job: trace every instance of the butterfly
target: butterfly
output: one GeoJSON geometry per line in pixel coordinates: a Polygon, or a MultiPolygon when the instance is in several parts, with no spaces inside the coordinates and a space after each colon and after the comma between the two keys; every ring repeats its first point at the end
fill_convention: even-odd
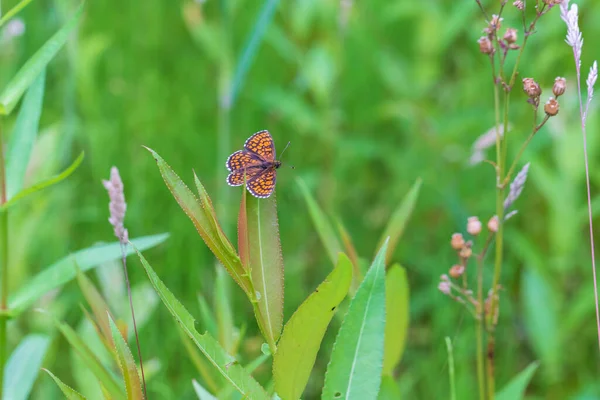
{"type": "Polygon", "coordinates": [[[226,162],[226,166],[230,172],[227,178],[227,183],[231,186],[241,186],[244,182],[244,173],[246,177],[246,185],[249,192],[254,196],[258,198],[267,198],[272,194],[275,188],[276,178],[276,170],[281,166],[281,162],[277,160],[273,138],[267,130],[263,130],[256,133],[246,140],[243,150],[237,151],[230,155],[226,162]]]}

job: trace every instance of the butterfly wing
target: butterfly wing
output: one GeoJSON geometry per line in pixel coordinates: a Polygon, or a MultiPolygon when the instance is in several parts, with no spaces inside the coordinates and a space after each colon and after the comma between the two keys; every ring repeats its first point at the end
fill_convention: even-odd
{"type": "Polygon", "coordinates": [[[227,178],[227,183],[231,186],[241,186],[244,182],[244,171],[246,174],[246,182],[254,178],[264,170],[260,167],[247,167],[249,168],[235,170],[230,173],[227,178]]]}
{"type": "Polygon", "coordinates": [[[263,160],[261,161],[272,163],[275,161],[275,148],[273,138],[267,130],[263,130],[258,132],[253,135],[245,142],[244,147],[247,151],[255,154],[263,160]]]}
{"type": "Polygon", "coordinates": [[[240,150],[230,155],[226,162],[226,166],[230,172],[247,169],[253,167],[257,167],[261,165],[261,160],[253,154],[245,150],[240,150]]]}
{"type": "Polygon", "coordinates": [[[258,198],[266,198],[270,196],[273,192],[275,187],[276,179],[276,168],[269,168],[264,170],[255,176],[250,179],[247,178],[247,188],[250,193],[254,196],[258,198]]]}

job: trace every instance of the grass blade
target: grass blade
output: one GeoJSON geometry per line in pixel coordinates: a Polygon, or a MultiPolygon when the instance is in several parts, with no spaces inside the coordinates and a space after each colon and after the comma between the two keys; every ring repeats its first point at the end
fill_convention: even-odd
{"type": "Polygon", "coordinates": [[[343,250],[333,228],[329,222],[326,216],[313,197],[305,183],[298,177],[297,181],[309,210],[310,215],[316,228],[318,234],[323,244],[332,263],[335,264],[337,259],[337,255],[343,250]]]}
{"type": "Polygon", "coordinates": [[[6,153],[6,183],[7,199],[9,200],[18,192],[23,188],[23,184],[26,171],[38,132],[40,116],[41,116],[45,82],[45,68],[35,80],[26,93],[13,130],[8,143],[6,153]]]}
{"type": "Polygon", "coordinates": [[[352,280],[352,263],[345,254],[340,253],[336,268],[332,271],[313,293],[302,303],[286,324],[274,358],[273,369],[273,376],[275,383],[275,390],[282,399],[299,399],[304,390],[315,362],[323,337],[339,303],[346,297],[352,280]]]}
{"type": "Polygon", "coordinates": [[[263,334],[272,351],[275,352],[275,344],[281,333],[283,322],[284,276],[284,268],[281,250],[277,212],[276,196],[274,194],[268,198],[262,200],[249,195],[247,202],[247,217],[249,265],[256,294],[259,314],[257,318],[263,334]]]}
{"type": "Polygon", "coordinates": [[[325,377],[322,399],[375,399],[380,389],[383,361],[386,306],[385,267],[385,256],[389,241],[385,241],[350,304],[337,336],[325,377]]]}
{"type": "Polygon", "coordinates": [[[386,319],[384,349],[383,374],[392,376],[394,369],[401,359],[405,347],[406,337],[408,332],[409,316],[409,288],[405,270],[399,264],[395,264],[387,270],[385,286],[386,294],[386,319]]]}
{"type": "Polygon", "coordinates": [[[0,115],[6,115],[10,114],[23,94],[46,67],[65,43],[76,26],[83,12],[84,3],[82,2],[70,20],[56,33],[24,64],[0,95],[0,115]]]}
{"type": "Polygon", "coordinates": [[[383,233],[379,243],[380,248],[385,241],[389,236],[389,244],[385,262],[388,264],[405,229],[409,219],[413,211],[419,194],[422,181],[421,179],[417,179],[410,190],[397,207],[392,216],[386,228],[383,233]]]}
{"type": "Polygon", "coordinates": [[[84,158],[84,152],[81,152],[77,158],[69,167],[59,174],[47,179],[21,191],[17,193],[9,200],[0,207],[0,212],[4,211],[22,199],[43,189],[56,184],[62,181],[71,175],[78,167],[82,162],[84,158]]]}
{"type": "Polygon", "coordinates": [[[450,338],[446,336],[445,340],[447,349],[448,356],[448,360],[450,389],[450,400],[456,400],[455,376],[454,364],[453,349],[452,343],[450,338]]]}
{"type": "Polygon", "coordinates": [[[397,400],[402,398],[402,394],[397,384],[392,376],[383,376],[382,379],[381,388],[377,398],[379,400],[397,400]]]}
{"type": "Polygon", "coordinates": [[[95,321],[92,318],[91,322],[94,322],[98,327],[101,334],[110,346],[110,348],[114,348],[113,337],[109,321],[110,309],[90,279],[88,279],[78,268],[77,273],[77,280],[80,288],[87,302],[90,306],[95,317],[95,321]]]}
{"type": "Polygon", "coordinates": [[[46,369],[43,369],[55,382],[65,396],[66,400],[86,400],[86,398],[82,395],[64,383],[50,371],[46,369]]]}
{"type": "Polygon", "coordinates": [[[202,327],[212,336],[215,337],[218,335],[218,331],[216,319],[213,313],[204,296],[200,293],[197,294],[198,299],[200,311],[200,318],[202,323],[202,327]]]}
{"type": "Polygon", "coordinates": [[[173,317],[198,348],[226,380],[239,392],[246,398],[261,400],[265,400],[269,398],[264,389],[237,361],[234,357],[230,356],[219,344],[213,337],[206,333],[201,335],[196,331],[194,318],[183,306],[168,289],[156,274],[141,253],[138,251],[137,253],[148,276],[157,293],[173,317]]]}
{"type": "Polygon", "coordinates": [[[118,363],[124,379],[126,392],[128,400],[143,400],[144,398],[142,390],[141,382],[137,367],[131,351],[125,340],[108,312],[106,312],[106,317],[109,322],[113,340],[114,348],[118,363]]]}
{"type": "Polygon", "coordinates": [[[359,265],[359,258],[357,252],[350,236],[343,224],[338,219],[337,224],[338,231],[347,254],[353,266],[353,277],[350,292],[353,298],[353,296],[363,279],[362,272],[359,265]]]}
{"type": "Polygon", "coordinates": [[[214,299],[216,318],[218,330],[218,339],[221,344],[229,354],[236,354],[233,352],[234,340],[234,327],[233,314],[231,306],[230,283],[231,282],[225,271],[219,266],[217,266],[216,275],[214,294],[214,299]]]}
{"type": "MultiPolygon", "coordinates": [[[[105,244],[84,249],[74,253],[60,260],[28,280],[28,282],[9,297],[9,306],[11,314],[15,316],[19,314],[38,299],[49,291],[61,286],[73,279],[76,275],[76,266],[83,272],[84,272],[103,263],[121,258],[121,245],[117,242],[109,244],[105,244]]],[[[135,246],[142,250],[151,248],[163,242],[168,238],[168,234],[157,234],[159,235],[147,236],[131,240],[135,246]]],[[[134,250],[128,249],[128,254],[131,254],[134,250]]]]}
{"type": "Polygon", "coordinates": [[[212,203],[206,192],[196,176],[195,180],[201,199],[199,200],[164,160],[153,150],[147,148],[155,159],[160,172],[167,186],[180,206],[193,223],[201,237],[209,248],[226,269],[236,282],[244,291],[250,299],[254,299],[254,292],[250,278],[244,269],[241,261],[232,245],[227,239],[218,224],[212,203]]]}
{"type": "Polygon", "coordinates": [[[507,385],[503,387],[501,391],[496,394],[496,400],[519,400],[523,399],[526,389],[532,377],[539,365],[538,361],[532,363],[511,380],[507,385]]]}
{"type": "Polygon", "coordinates": [[[203,387],[194,379],[193,381],[192,379],[192,384],[194,388],[194,390],[199,400],[216,400],[218,399],[214,396],[207,390],[203,387]]]}
{"type": "Polygon", "coordinates": [[[30,334],[23,339],[11,355],[5,367],[5,372],[3,386],[4,398],[14,400],[25,400],[29,398],[31,390],[37,376],[45,354],[50,342],[50,338],[44,335],[30,334]]]}
{"type": "Polygon", "coordinates": [[[0,19],[0,28],[17,14],[29,4],[33,0],[23,0],[20,2],[3,15],[0,19]]]}

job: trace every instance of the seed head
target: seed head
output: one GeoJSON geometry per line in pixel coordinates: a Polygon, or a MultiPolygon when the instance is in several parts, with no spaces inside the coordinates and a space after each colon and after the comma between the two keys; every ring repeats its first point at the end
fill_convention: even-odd
{"type": "Polygon", "coordinates": [[[124,195],[123,184],[117,168],[112,166],[111,171],[110,180],[103,180],[103,186],[107,189],[110,201],[109,206],[110,215],[109,222],[113,226],[115,235],[123,245],[128,243],[128,231],[124,227],[124,220],[126,209],[126,204],[124,195]]]}
{"type": "Polygon", "coordinates": [[[461,233],[454,233],[451,238],[451,245],[454,250],[459,250],[463,248],[465,244],[465,241],[461,233]]]}
{"type": "Polygon", "coordinates": [[[548,101],[544,106],[544,110],[547,115],[551,117],[557,115],[559,111],[559,104],[557,100],[551,97],[548,101]]]}
{"type": "Polygon", "coordinates": [[[558,97],[565,93],[566,87],[566,79],[562,77],[557,77],[555,80],[552,90],[553,93],[555,97],[558,97]]]}
{"type": "Polygon", "coordinates": [[[454,279],[456,279],[463,275],[465,268],[463,265],[457,264],[453,266],[452,266],[449,271],[449,275],[454,279]]]}
{"type": "Polygon", "coordinates": [[[505,33],[503,37],[503,38],[508,44],[512,44],[516,42],[517,40],[517,30],[513,28],[508,28],[505,33]]]}
{"type": "Polygon", "coordinates": [[[476,236],[481,232],[482,226],[482,225],[478,217],[472,216],[474,217],[469,217],[467,223],[467,232],[472,235],[476,236]]]}
{"type": "Polygon", "coordinates": [[[518,0],[513,2],[513,7],[514,5],[517,9],[522,10],[524,9],[524,2],[520,0],[518,0]]]}
{"type": "Polygon", "coordinates": [[[538,83],[532,78],[524,78],[523,81],[523,89],[524,91],[528,96],[529,97],[533,99],[538,98],[541,94],[542,91],[538,83]]]}
{"type": "Polygon", "coordinates": [[[491,41],[487,36],[482,36],[478,41],[480,51],[484,54],[488,54],[489,55],[494,54],[495,50],[491,41]]]}
{"type": "Polygon", "coordinates": [[[498,222],[498,218],[497,216],[493,216],[488,222],[487,225],[488,229],[490,232],[495,233],[497,232],[499,223],[498,222]]]}
{"type": "Polygon", "coordinates": [[[459,252],[459,256],[464,259],[466,259],[470,258],[472,254],[472,250],[470,246],[464,246],[459,252]]]}

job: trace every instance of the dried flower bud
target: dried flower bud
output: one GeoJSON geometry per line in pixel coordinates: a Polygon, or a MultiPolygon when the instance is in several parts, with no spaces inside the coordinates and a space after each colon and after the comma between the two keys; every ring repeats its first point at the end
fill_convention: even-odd
{"type": "Polygon", "coordinates": [[[554,95],[557,97],[561,96],[565,92],[566,88],[566,79],[562,77],[557,77],[555,80],[552,90],[554,95]]]}
{"type": "Polygon", "coordinates": [[[538,83],[532,78],[524,78],[523,81],[523,89],[527,95],[531,98],[536,98],[540,96],[542,91],[538,83]]]}
{"type": "Polygon", "coordinates": [[[452,236],[451,241],[451,245],[453,249],[458,250],[462,249],[465,245],[465,241],[461,233],[454,233],[452,236]]]}
{"type": "Polygon", "coordinates": [[[474,236],[478,235],[481,231],[482,229],[482,225],[480,221],[477,217],[469,217],[467,223],[467,232],[472,235],[474,236]]]}
{"type": "Polygon", "coordinates": [[[508,28],[505,33],[503,37],[503,38],[508,44],[512,44],[516,42],[517,40],[517,30],[513,28],[508,28]]]}
{"type": "Polygon", "coordinates": [[[499,225],[498,218],[495,214],[488,222],[487,226],[489,231],[493,233],[496,233],[499,225]]]}
{"type": "Polygon", "coordinates": [[[524,9],[524,2],[520,0],[518,0],[513,2],[513,7],[514,5],[517,9],[522,10],[524,9]]]}
{"type": "Polygon", "coordinates": [[[488,55],[494,54],[495,50],[491,41],[487,36],[482,36],[478,41],[480,51],[484,54],[490,54],[488,55]]]}
{"type": "Polygon", "coordinates": [[[547,115],[551,117],[557,115],[559,111],[559,104],[557,100],[551,97],[548,101],[544,106],[544,110],[547,115]]]}
{"type": "Polygon", "coordinates": [[[465,268],[463,265],[457,264],[450,268],[449,273],[450,277],[456,279],[463,275],[465,268]]]}
{"type": "Polygon", "coordinates": [[[438,285],[438,290],[443,293],[443,294],[448,295],[451,293],[451,286],[449,282],[447,281],[441,281],[438,285]]]}
{"type": "Polygon", "coordinates": [[[489,24],[489,29],[494,31],[498,31],[500,29],[503,18],[500,18],[498,15],[494,14],[489,24]]]}
{"type": "Polygon", "coordinates": [[[472,250],[470,247],[466,246],[459,251],[459,256],[464,259],[466,259],[470,258],[472,254],[472,250]]]}

